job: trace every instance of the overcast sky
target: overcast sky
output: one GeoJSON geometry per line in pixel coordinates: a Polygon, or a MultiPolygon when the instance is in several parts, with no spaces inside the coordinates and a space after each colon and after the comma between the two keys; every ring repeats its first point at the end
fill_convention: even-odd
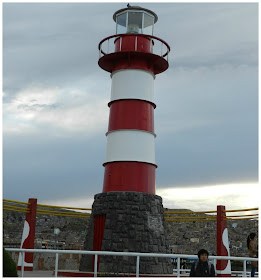
{"type": "MultiPolygon", "coordinates": [[[[115,23],[111,17],[116,10],[126,7],[126,3],[36,3],[3,3],[3,198],[27,202],[29,197],[36,197],[40,203],[87,207],[91,206],[95,194],[102,192],[106,141],[106,135],[108,122],[111,78],[109,74],[98,67],[98,44],[103,38],[115,34],[115,23]]],[[[253,3],[144,3],[134,3],[153,11],[160,17],[154,28],[154,35],[163,39],[170,45],[169,69],[155,78],[155,99],[156,161],[158,168],[156,172],[156,182],[157,194],[163,196],[163,206],[171,208],[188,208],[194,210],[214,210],[217,204],[224,204],[228,209],[257,206],[258,170],[258,3],[253,3]]]]}

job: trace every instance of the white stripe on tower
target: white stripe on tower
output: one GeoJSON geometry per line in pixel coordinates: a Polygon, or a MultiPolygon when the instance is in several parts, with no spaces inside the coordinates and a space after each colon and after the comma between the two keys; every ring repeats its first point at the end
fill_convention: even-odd
{"type": "Polygon", "coordinates": [[[136,99],[145,100],[154,103],[154,82],[155,76],[151,72],[142,70],[130,69],[125,69],[123,70],[119,70],[112,73],[111,101],[123,99],[136,99]]]}
{"type": "Polygon", "coordinates": [[[148,163],[155,164],[155,140],[154,142],[155,135],[151,133],[146,131],[136,130],[115,130],[107,134],[107,145],[106,162],[121,161],[135,161],[144,162],[148,163]]]}

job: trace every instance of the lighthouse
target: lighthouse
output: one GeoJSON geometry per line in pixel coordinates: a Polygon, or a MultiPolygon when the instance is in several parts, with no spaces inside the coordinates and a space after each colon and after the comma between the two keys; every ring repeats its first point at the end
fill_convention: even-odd
{"type": "MultiPolygon", "coordinates": [[[[104,168],[104,179],[102,193],[95,195],[94,201],[84,248],[88,250],[103,251],[140,252],[168,253],[168,237],[165,231],[162,198],[156,195],[155,180],[156,165],[155,152],[154,111],[156,107],[154,99],[154,83],[156,76],[168,69],[168,56],[170,49],[169,45],[163,40],[153,35],[154,25],[158,19],[157,15],[152,11],[138,6],[130,6],[128,3],[127,7],[114,12],[113,19],[116,24],[116,34],[105,38],[98,44],[99,54],[98,65],[110,74],[111,80],[111,92],[108,104],[110,112],[109,114],[108,129],[106,133],[107,143],[105,160],[103,164],[104,168]]],[[[98,271],[125,272],[135,272],[135,258],[101,256],[98,260],[98,271]]],[[[163,274],[172,273],[172,266],[170,260],[161,258],[157,260],[148,258],[141,258],[140,265],[140,272],[145,274],[158,273],[163,274]]],[[[93,257],[85,256],[81,259],[80,270],[87,271],[93,271],[93,257]]]]}
{"type": "Polygon", "coordinates": [[[100,56],[98,64],[102,69],[111,73],[112,84],[111,87],[111,96],[109,104],[110,112],[107,136],[107,147],[104,178],[103,192],[118,191],[128,191],[141,192],[155,194],[155,171],[157,167],[155,160],[155,139],[156,135],[154,131],[154,110],[156,107],[154,100],[154,82],[156,75],[166,70],[168,67],[167,57],[170,49],[167,43],[160,39],[153,36],[154,25],[158,19],[157,15],[152,11],[138,7],[130,7],[114,12],[113,18],[116,23],[116,35],[105,38],[99,45],[100,56]],[[110,41],[114,43],[114,51],[106,54],[106,48],[110,41]],[[156,42],[160,47],[161,54],[156,54],[153,50],[156,42]],[[164,54],[161,50],[165,50],[164,54]]]}

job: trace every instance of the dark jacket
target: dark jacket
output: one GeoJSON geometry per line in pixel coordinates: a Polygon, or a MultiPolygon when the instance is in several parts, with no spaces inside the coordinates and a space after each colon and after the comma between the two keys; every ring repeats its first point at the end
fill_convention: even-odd
{"type": "Polygon", "coordinates": [[[191,270],[190,273],[190,277],[215,277],[215,272],[214,265],[209,263],[208,261],[205,262],[197,261],[196,262],[192,264],[191,270]]]}

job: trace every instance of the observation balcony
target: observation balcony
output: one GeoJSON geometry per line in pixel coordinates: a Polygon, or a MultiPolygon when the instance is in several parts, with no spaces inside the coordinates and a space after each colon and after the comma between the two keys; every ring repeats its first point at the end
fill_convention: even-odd
{"type": "Polygon", "coordinates": [[[99,52],[99,59],[98,64],[102,69],[111,73],[118,70],[123,69],[138,69],[147,70],[153,72],[155,75],[164,72],[168,67],[168,55],[170,51],[169,45],[163,40],[154,36],[142,34],[127,33],[125,34],[118,34],[110,36],[104,39],[100,42],[98,46],[99,52]]]}

